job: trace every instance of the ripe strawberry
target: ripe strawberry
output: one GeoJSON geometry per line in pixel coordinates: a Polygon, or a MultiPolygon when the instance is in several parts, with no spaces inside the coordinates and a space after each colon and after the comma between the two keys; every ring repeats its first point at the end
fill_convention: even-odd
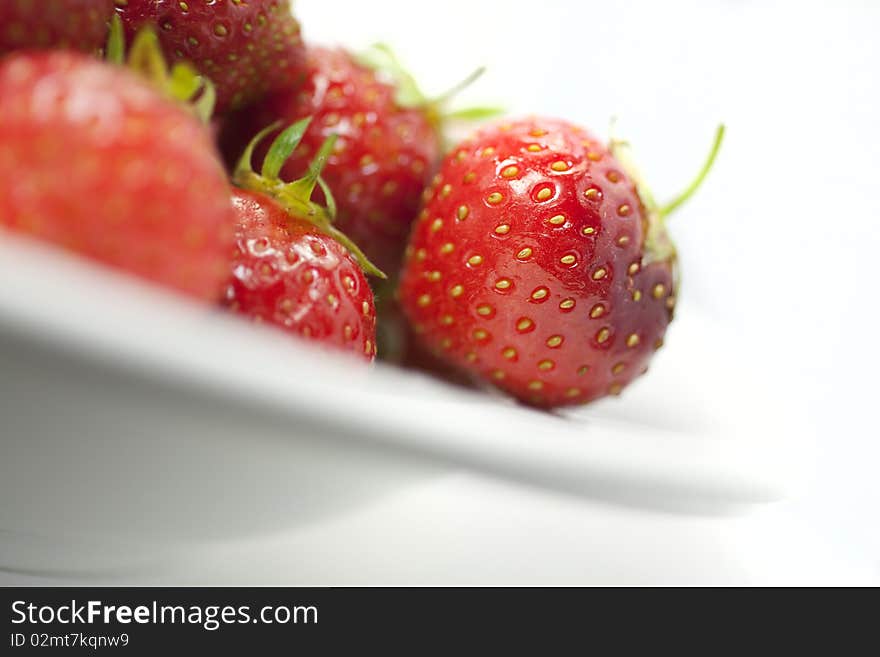
{"type": "Polygon", "coordinates": [[[264,162],[261,175],[249,168],[253,144],[247,148],[235,173],[235,182],[250,189],[236,190],[232,197],[238,220],[231,281],[226,294],[226,304],[235,311],[260,322],[268,322],[292,333],[332,347],[354,352],[371,361],[376,355],[376,314],[372,292],[358,261],[362,261],[373,273],[377,273],[350,242],[330,225],[328,210],[310,201],[320,171],[335,141],[331,138],[320,148],[308,174],[303,179],[285,184],[278,179],[278,170],[300,139],[308,124],[307,119],[286,129],[273,144],[264,162]],[[352,251],[337,240],[342,240],[352,251]]]}
{"type": "Polygon", "coordinates": [[[358,353],[371,361],[376,353],[375,325],[376,317],[372,294],[364,273],[345,248],[333,239],[321,233],[309,222],[290,216],[285,209],[265,195],[244,190],[235,190],[232,197],[238,220],[231,282],[227,288],[226,304],[232,309],[257,321],[271,323],[297,335],[358,353]]]}
{"type": "Polygon", "coordinates": [[[106,38],[108,21],[113,11],[113,0],[3,0],[0,4],[0,56],[13,50],[30,49],[72,49],[94,54],[103,47],[106,38]]]}
{"type": "Polygon", "coordinates": [[[295,88],[302,82],[304,53],[299,24],[294,17],[288,0],[222,0],[181,2],[177,0],[116,0],[116,10],[122,19],[129,40],[145,25],[156,25],[166,57],[173,62],[184,60],[192,63],[197,70],[211,79],[217,90],[217,113],[244,106],[257,100],[269,91],[295,88]]]}
{"type": "Polygon", "coordinates": [[[536,118],[490,126],[463,143],[444,162],[411,237],[400,288],[402,305],[425,344],[451,363],[536,406],[551,407],[583,403],[619,391],[646,370],[653,351],[660,346],[675,305],[676,256],[663,224],[664,214],[609,149],[584,130],[563,121],[536,118]]]}
{"type": "Polygon", "coordinates": [[[289,123],[312,115],[314,119],[299,148],[283,168],[282,177],[291,179],[303,174],[310,159],[329,134],[339,134],[337,146],[322,175],[332,190],[339,207],[338,226],[363,247],[368,256],[380,267],[393,275],[397,272],[410,225],[418,210],[422,193],[440,156],[440,109],[449,94],[434,101],[425,98],[387,50],[376,50],[373,55],[387,55],[368,65],[344,50],[309,46],[307,50],[307,75],[304,87],[274,94],[227,122],[221,141],[225,154],[236,156],[255,133],[274,121],[289,123]]]}
{"type": "Polygon", "coordinates": [[[158,93],[147,82],[121,68],[70,52],[15,53],[0,61],[0,226],[42,239],[204,300],[216,300],[222,292],[232,240],[233,217],[229,202],[229,186],[207,130],[189,111],[158,93]]]}

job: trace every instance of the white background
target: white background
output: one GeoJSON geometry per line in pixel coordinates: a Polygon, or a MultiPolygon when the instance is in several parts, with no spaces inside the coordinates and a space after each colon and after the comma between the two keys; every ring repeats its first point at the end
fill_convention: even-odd
{"type": "Polygon", "coordinates": [[[461,98],[461,103],[501,102],[514,114],[536,113],[562,116],[606,135],[610,116],[617,116],[619,135],[630,140],[657,197],[673,194],[686,184],[705,155],[717,121],[728,124],[727,140],[717,165],[700,194],[671,221],[684,265],[683,296],[734,328],[744,339],[765,345],[752,364],[755,379],[767,381],[804,400],[819,439],[819,474],[808,494],[789,506],[832,545],[836,555],[880,573],[880,440],[875,426],[878,296],[875,262],[880,249],[880,170],[877,153],[880,146],[880,48],[877,44],[880,3],[855,1],[830,3],[731,0],[650,2],[498,1],[480,0],[335,2],[299,0],[296,7],[308,41],[364,46],[377,39],[391,43],[429,92],[440,93],[478,65],[487,64],[490,73],[461,98]]]}

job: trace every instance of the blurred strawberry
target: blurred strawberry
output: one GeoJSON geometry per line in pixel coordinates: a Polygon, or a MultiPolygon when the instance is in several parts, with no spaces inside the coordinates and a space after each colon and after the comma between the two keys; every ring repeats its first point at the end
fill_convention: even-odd
{"type": "Polygon", "coordinates": [[[106,39],[108,22],[113,12],[113,0],[1,0],[0,5],[0,55],[16,50],[27,49],[71,49],[89,53],[96,53],[103,47],[106,39]]]}
{"type": "Polygon", "coordinates": [[[349,240],[331,225],[333,211],[332,194],[327,209],[310,200],[323,166],[333,146],[335,137],[329,138],[319,149],[305,176],[287,184],[278,179],[279,169],[300,140],[309,122],[307,118],[287,128],[272,144],[259,175],[250,168],[253,148],[269,131],[262,132],[244,152],[234,176],[235,183],[244,188],[233,191],[233,204],[237,217],[236,242],[226,303],[231,309],[254,320],[277,326],[293,334],[321,344],[356,353],[371,361],[376,353],[376,314],[372,292],[360,264],[374,274],[381,275],[349,240]]]}
{"type": "Polygon", "coordinates": [[[282,170],[282,178],[293,179],[305,171],[312,156],[330,133],[339,135],[336,147],[322,175],[335,196],[339,210],[337,225],[363,247],[370,259],[393,276],[397,271],[409,228],[418,211],[422,192],[429,181],[441,153],[441,124],[446,116],[471,118],[496,113],[492,109],[444,114],[444,104],[458,88],[436,99],[427,99],[386,47],[378,46],[363,56],[355,56],[344,50],[309,46],[306,81],[302,89],[289,89],[272,95],[226,122],[220,142],[228,162],[255,133],[274,121],[289,123],[312,115],[314,119],[300,146],[282,170]]]}
{"type": "Polygon", "coordinates": [[[156,26],[166,57],[172,62],[189,61],[203,74],[210,78],[217,90],[217,113],[245,106],[259,99],[269,91],[298,88],[304,77],[304,51],[298,22],[294,17],[288,0],[194,0],[187,2],[175,0],[116,0],[116,10],[122,19],[129,40],[142,26],[151,25],[156,26]]]}
{"type": "Polygon", "coordinates": [[[223,290],[232,238],[233,217],[229,202],[229,186],[207,130],[186,107],[167,98],[147,82],[124,69],[70,52],[14,53],[0,62],[0,227],[35,237],[204,300],[216,300],[223,290]]]}

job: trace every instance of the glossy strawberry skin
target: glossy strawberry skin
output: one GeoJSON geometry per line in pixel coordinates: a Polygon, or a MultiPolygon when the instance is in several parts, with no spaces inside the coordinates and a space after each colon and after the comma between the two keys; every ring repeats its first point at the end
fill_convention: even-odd
{"type": "Polygon", "coordinates": [[[227,273],[234,218],[228,200],[229,188],[221,163],[206,129],[190,112],[156,93],[151,86],[127,71],[72,52],[16,53],[0,61],[0,202],[0,227],[38,238],[206,301],[216,301],[222,294],[227,273]]]}
{"type": "Polygon", "coordinates": [[[299,24],[293,15],[288,0],[250,0],[243,2],[224,0],[181,2],[177,0],[127,0],[115,7],[125,26],[127,39],[130,43],[138,29],[146,25],[155,25],[166,57],[172,62],[188,61],[213,81],[217,91],[216,113],[220,113],[248,105],[273,90],[296,88],[303,80],[304,51],[299,24]]]}
{"type": "Polygon", "coordinates": [[[95,54],[104,46],[107,37],[108,23],[113,11],[113,0],[3,0],[0,4],[0,55],[16,50],[29,49],[70,49],[95,54]]]}
{"type": "Polygon", "coordinates": [[[581,404],[621,390],[646,369],[653,351],[660,345],[674,308],[674,260],[649,261],[644,246],[649,219],[632,180],[603,144],[578,127],[558,120],[527,119],[485,128],[446,157],[412,233],[399,291],[403,307],[424,343],[446,361],[493,384],[528,403],[542,407],[581,404]]]}
{"type": "Polygon", "coordinates": [[[330,347],[355,353],[371,362],[376,355],[376,315],[373,296],[363,272],[345,248],[333,239],[318,232],[311,224],[291,216],[272,199],[259,193],[235,189],[231,200],[237,216],[236,240],[231,279],[228,283],[225,304],[236,312],[257,321],[277,326],[290,333],[330,347]]]}
{"type": "MultiPolygon", "coordinates": [[[[440,155],[440,142],[437,130],[423,109],[404,109],[395,102],[395,88],[374,71],[358,64],[345,50],[308,47],[306,82],[301,89],[274,94],[227,122],[222,140],[228,163],[234,162],[246,144],[258,131],[279,120],[286,125],[310,115],[314,118],[299,147],[282,170],[282,179],[293,181],[305,172],[315,152],[331,133],[339,134],[335,150],[322,172],[338,204],[337,226],[359,245],[376,265],[392,276],[397,272],[410,226],[418,210],[422,192],[440,155]]],[[[258,153],[258,161],[266,149],[265,145],[258,153]]]]}

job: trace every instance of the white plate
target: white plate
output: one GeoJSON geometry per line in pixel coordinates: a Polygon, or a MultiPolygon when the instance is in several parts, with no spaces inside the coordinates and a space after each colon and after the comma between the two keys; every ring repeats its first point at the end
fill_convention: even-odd
{"type": "Polygon", "coordinates": [[[556,415],[526,409],[495,396],[450,387],[418,374],[380,365],[369,368],[192,303],[63,253],[0,233],[0,567],[41,572],[123,567],[145,557],[155,560],[206,541],[266,535],[327,518],[407,484],[460,468],[633,507],[719,514],[780,499],[804,476],[806,431],[781,394],[764,388],[759,355],[691,308],[682,306],[650,373],[617,399],[606,400],[572,414],[556,415]]]}

